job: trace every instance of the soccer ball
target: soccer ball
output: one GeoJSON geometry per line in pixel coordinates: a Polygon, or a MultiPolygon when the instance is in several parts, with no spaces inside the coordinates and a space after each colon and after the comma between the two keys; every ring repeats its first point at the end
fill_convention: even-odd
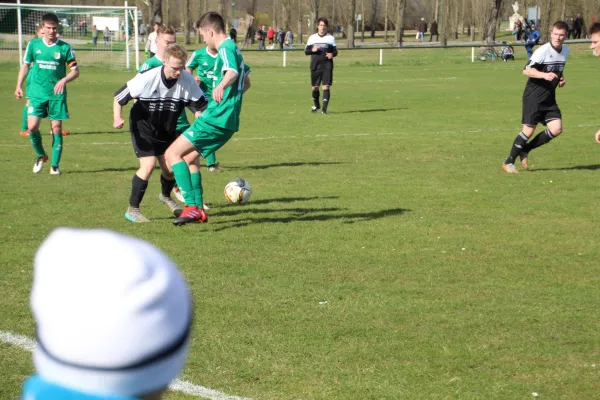
{"type": "Polygon", "coordinates": [[[252,191],[251,186],[247,180],[240,178],[235,178],[228,183],[225,187],[224,192],[225,197],[230,203],[235,204],[244,204],[248,202],[251,196],[252,191]]]}

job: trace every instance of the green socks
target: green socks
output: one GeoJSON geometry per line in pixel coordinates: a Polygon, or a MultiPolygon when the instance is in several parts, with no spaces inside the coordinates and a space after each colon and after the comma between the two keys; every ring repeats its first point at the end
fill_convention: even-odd
{"type": "Polygon", "coordinates": [[[191,174],[191,178],[192,186],[196,205],[200,208],[204,207],[203,206],[203,195],[202,180],[201,175],[198,171],[198,173],[193,173],[191,174]]]}
{"type": "Polygon", "coordinates": [[[39,130],[38,131],[32,132],[30,133],[29,138],[34,150],[35,151],[38,158],[43,158],[46,154],[42,144],[42,138],[40,133],[39,130]]]}
{"type": "Polygon", "coordinates": [[[52,166],[54,167],[58,167],[62,153],[63,137],[61,133],[57,134],[52,134],[52,166]]]}
{"type": "Polygon", "coordinates": [[[21,132],[23,132],[27,130],[28,128],[28,123],[27,119],[28,115],[27,110],[28,110],[28,106],[24,106],[22,113],[22,121],[21,132]]]}
{"type": "Polygon", "coordinates": [[[216,165],[216,153],[214,152],[212,153],[206,157],[206,164],[207,168],[209,166],[216,165]]]}
{"type": "Polygon", "coordinates": [[[196,205],[194,191],[191,177],[189,169],[187,163],[184,161],[180,161],[172,166],[173,172],[175,176],[176,181],[184,198],[185,202],[187,206],[192,206],[196,205]]]}

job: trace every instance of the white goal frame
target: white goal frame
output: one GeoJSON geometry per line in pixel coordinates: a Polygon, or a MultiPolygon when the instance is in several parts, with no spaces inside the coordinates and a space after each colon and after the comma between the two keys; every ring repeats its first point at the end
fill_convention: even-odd
{"type": "MultiPolygon", "coordinates": [[[[127,1],[124,2],[124,6],[97,6],[75,5],[58,5],[36,4],[22,4],[21,0],[17,0],[17,4],[11,3],[0,3],[0,8],[11,9],[16,9],[17,13],[19,60],[19,66],[23,61],[23,54],[25,49],[23,47],[23,32],[21,10],[23,8],[32,9],[30,8],[41,9],[47,9],[50,11],[54,9],[79,9],[102,10],[123,10],[125,17],[125,31],[128,32],[129,26],[128,12],[132,18],[134,25],[133,29],[134,33],[135,51],[135,68],[139,70],[139,47],[138,24],[138,7],[134,6],[129,6],[127,1]]],[[[125,45],[126,59],[126,68],[131,69],[131,58],[129,46],[125,45]]]]}

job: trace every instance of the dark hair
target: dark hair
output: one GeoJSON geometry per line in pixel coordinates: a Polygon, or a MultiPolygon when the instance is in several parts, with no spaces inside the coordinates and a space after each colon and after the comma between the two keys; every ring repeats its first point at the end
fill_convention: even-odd
{"type": "Polygon", "coordinates": [[[561,20],[556,22],[555,22],[552,27],[554,29],[563,30],[566,32],[568,32],[568,27],[567,23],[561,20]]]}
{"type": "Polygon", "coordinates": [[[159,26],[162,24],[158,22],[155,22],[154,21],[153,26],[159,26]]]}
{"type": "Polygon", "coordinates": [[[197,21],[195,25],[197,29],[204,28],[210,28],[218,33],[225,32],[225,25],[224,21],[222,17],[219,13],[215,12],[207,12],[197,21]]]}
{"type": "Polygon", "coordinates": [[[591,27],[589,33],[590,31],[590,35],[591,35],[595,34],[600,33],[600,22],[595,22],[591,27]]]}
{"type": "Polygon", "coordinates": [[[52,13],[47,13],[42,16],[42,24],[49,23],[53,23],[57,25],[59,24],[59,20],[56,14],[52,13]]]}
{"type": "Polygon", "coordinates": [[[328,19],[324,17],[320,17],[322,18],[319,18],[317,22],[318,24],[322,22],[327,26],[328,26],[328,19]]]}

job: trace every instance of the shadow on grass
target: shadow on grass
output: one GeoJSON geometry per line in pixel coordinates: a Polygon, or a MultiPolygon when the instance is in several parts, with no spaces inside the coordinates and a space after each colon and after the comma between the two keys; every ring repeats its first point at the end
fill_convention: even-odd
{"type": "MultiPolygon", "coordinates": [[[[339,220],[343,223],[350,224],[354,223],[374,220],[403,214],[413,210],[398,208],[370,212],[356,213],[326,214],[320,214],[323,212],[338,210],[339,209],[290,209],[296,211],[296,215],[292,215],[284,217],[248,217],[238,221],[219,221],[214,225],[222,225],[229,224],[231,225],[218,227],[213,231],[219,231],[234,228],[243,227],[252,224],[281,223],[304,222],[311,222],[339,220]]],[[[284,212],[287,210],[265,210],[271,212],[284,212]]],[[[243,208],[236,213],[238,214],[243,213],[243,208]]],[[[227,215],[224,213],[219,213],[219,215],[227,215]]],[[[255,212],[255,209],[249,212],[255,212]]]]}
{"type": "Polygon", "coordinates": [[[332,111],[328,111],[328,114],[343,114],[362,113],[383,112],[400,110],[404,110],[409,109],[404,107],[405,108],[399,107],[401,108],[380,108],[372,109],[356,110],[338,111],[340,112],[332,111]]]}
{"type": "Polygon", "coordinates": [[[259,165],[252,165],[236,167],[224,167],[224,169],[229,170],[260,170],[278,167],[291,167],[312,166],[329,165],[333,165],[348,164],[341,162],[288,162],[284,163],[273,164],[259,165]]]}
{"type": "MultiPolygon", "coordinates": [[[[339,199],[339,196],[317,196],[313,197],[292,197],[278,198],[255,200],[250,200],[250,205],[242,207],[250,207],[254,205],[270,204],[275,203],[291,203],[301,201],[323,200],[332,199],[339,199]]],[[[215,204],[214,208],[229,208],[233,205],[227,204],[219,205],[215,204]]]]}
{"type": "Polygon", "coordinates": [[[591,171],[600,170],[600,164],[594,164],[590,165],[583,165],[570,167],[558,168],[530,168],[529,170],[530,172],[547,171],[551,171],[572,170],[589,170],[591,171]]]}
{"type": "MultiPolygon", "coordinates": [[[[66,174],[76,174],[93,173],[114,172],[119,172],[136,171],[140,168],[139,167],[133,166],[132,167],[116,168],[107,168],[95,170],[80,170],[66,171],[66,174]]],[[[158,170],[161,168],[157,166],[153,169],[158,170]]]]}

